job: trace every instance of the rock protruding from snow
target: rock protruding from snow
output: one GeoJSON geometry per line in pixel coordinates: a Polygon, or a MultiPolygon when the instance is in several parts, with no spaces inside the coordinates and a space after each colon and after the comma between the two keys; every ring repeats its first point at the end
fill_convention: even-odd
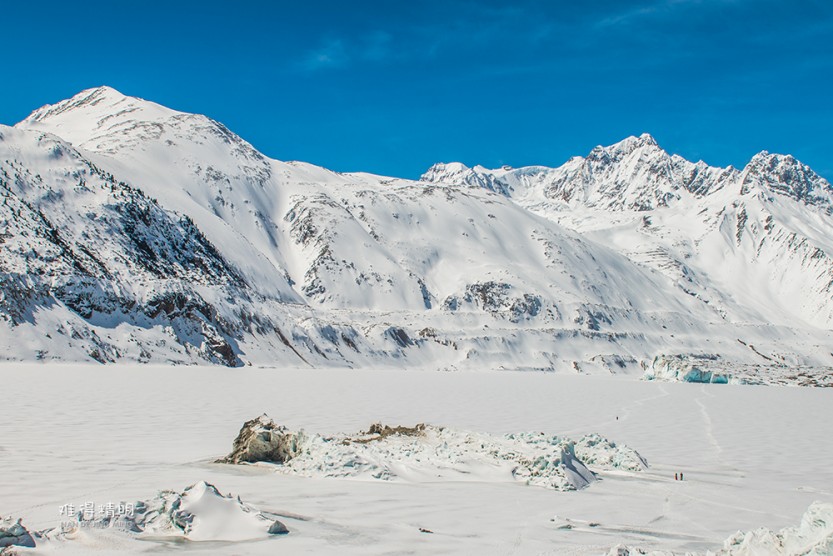
{"type": "Polygon", "coordinates": [[[35,547],[35,542],[31,534],[22,524],[20,519],[15,521],[10,517],[4,519],[0,518],[0,548],[11,546],[31,547],[35,547]]]}
{"type": "Polygon", "coordinates": [[[466,305],[476,307],[498,318],[503,318],[515,323],[534,318],[542,312],[543,302],[539,295],[514,291],[511,285],[503,282],[489,281],[482,283],[467,284],[465,292],[462,296],[454,295],[447,297],[443,304],[443,308],[453,313],[466,305]]]}
{"type": "MultiPolygon", "coordinates": [[[[154,499],[135,502],[133,514],[113,517],[100,517],[86,522],[80,514],[78,529],[87,530],[111,528],[154,537],[176,537],[196,541],[242,541],[263,538],[273,534],[284,534],[289,531],[283,523],[247,504],[243,503],[239,497],[222,495],[215,486],[200,480],[180,493],[170,490],[161,491],[154,499]]],[[[73,531],[64,534],[66,540],[73,540],[73,531]]]]}
{"type": "MultiPolygon", "coordinates": [[[[516,481],[561,491],[583,489],[598,478],[587,466],[590,462],[600,470],[620,469],[627,471],[640,471],[648,466],[638,453],[626,446],[620,446],[598,435],[589,435],[581,439],[578,444],[567,438],[541,433],[519,433],[502,436],[464,431],[422,424],[410,427],[373,424],[367,431],[352,435],[341,434],[330,437],[288,431],[264,415],[245,424],[232,455],[220,461],[227,463],[262,462],[278,463],[274,469],[281,473],[310,477],[363,478],[396,481],[451,480],[516,481]],[[291,456],[279,460],[272,456],[257,458],[243,448],[265,431],[291,444],[291,456]]],[[[272,444],[254,450],[262,454],[270,454],[272,444]]]]}
{"type": "Polygon", "coordinates": [[[356,442],[380,440],[393,435],[412,436],[421,436],[425,434],[426,426],[423,422],[412,427],[400,426],[391,426],[378,422],[370,425],[365,434],[366,439],[355,439],[352,441],[356,442]]]}
{"type": "Polygon", "coordinates": [[[277,424],[264,413],[259,417],[245,422],[234,442],[232,452],[224,458],[220,459],[217,463],[230,463],[234,464],[243,463],[263,462],[286,463],[300,453],[300,442],[303,438],[303,433],[289,431],[286,427],[277,424]]]}
{"type": "MultiPolygon", "coordinates": [[[[606,556],[675,556],[674,552],[662,551],[647,551],[637,547],[620,544],[610,549],[606,556]]],[[[686,553],[687,555],[692,553],[686,553]]]]}
{"type": "Polygon", "coordinates": [[[596,433],[591,433],[578,440],[575,444],[575,454],[589,467],[607,470],[618,469],[635,472],[642,471],[648,468],[647,461],[635,450],[626,445],[619,445],[596,433]]]}
{"type": "Polygon", "coordinates": [[[456,162],[452,163],[438,163],[433,166],[421,176],[420,181],[436,183],[443,182],[449,184],[484,189],[507,196],[511,195],[511,187],[505,182],[482,166],[470,168],[461,163],[456,162]]]}
{"type": "Polygon", "coordinates": [[[766,528],[762,528],[746,533],[740,531],[725,541],[722,550],[718,551],[718,556],[751,556],[759,554],[780,555],[826,555],[833,554],[833,504],[817,502],[810,506],[803,516],[799,527],[788,527],[776,532],[766,528]]]}
{"type": "Polygon", "coordinates": [[[783,195],[810,205],[821,205],[827,207],[833,206],[833,189],[829,183],[810,168],[790,155],[773,154],[766,151],[762,151],[753,157],[744,169],[741,178],[741,195],[757,188],[762,188],[767,191],[783,195]]]}

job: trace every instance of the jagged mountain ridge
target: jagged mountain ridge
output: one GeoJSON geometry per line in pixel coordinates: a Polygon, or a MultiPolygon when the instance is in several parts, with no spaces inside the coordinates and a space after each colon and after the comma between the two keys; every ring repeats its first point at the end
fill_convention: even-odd
{"type": "Polygon", "coordinates": [[[585,207],[612,210],[648,211],[676,204],[684,197],[702,198],[716,193],[728,186],[738,186],[740,194],[746,194],[754,184],[766,191],[780,193],[799,201],[828,208],[833,204],[833,192],[829,183],[792,156],[772,154],[764,151],[754,156],[744,169],[712,167],[701,161],[693,163],[677,155],[671,155],[664,151],[648,133],[637,137],[630,137],[608,147],[597,146],[585,157],[574,157],[559,167],[536,166],[490,170],[480,166],[470,168],[460,163],[440,163],[429,168],[421,178],[423,182],[475,186],[521,199],[535,197],[568,207],[585,207]]]}
{"type": "Polygon", "coordinates": [[[605,243],[620,245],[630,259],[668,275],[687,291],[721,306],[736,304],[734,313],[744,320],[791,324],[806,322],[828,329],[832,321],[833,269],[830,216],[833,212],[833,191],[830,184],[792,156],[759,152],[743,169],[710,167],[701,161],[693,163],[663,151],[650,135],[644,134],[607,147],[597,147],[586,157],[574,157],[558,168],[541,167],[488,169],[481,167],[469,168],[457,163],[435,165],[422,176],[422,181],[485,188],[503,193],[523,207],[605,243]],[[753,289],[743,278],[755,281],[753,289]],[[780,306],[774,311],[768,309],[771,304],[780,306]]]}
{"type": "MultiPolygon", "coordinates": [[[[116,305],[105,303],[106,295],[92,292],[83,311],[51,284],[27,301],[4,284],[4,313],[26,315],[8,319],[7,339],[51,331],[63,319],[112,347],[106,360],[211,361],[226,364],[395,365],[633,370],[660,354],[712,351],[731,361],[751,362],[761,357],[736,341],[738,336],[787,360],[810,366],[828,365],[833,357],[821,347],[827,340],[827,330],[805,320],[788,319],[774,326],[752,306],[738,302],[713,285],[696,281],[689,289],[660,265],[645,264],[632,253],[594,237],[594,232],[553,217],[552,199],[543,194],[535,203],[531,178],[562,203],[579,198],[612,214],[674,206],[676,199],[703,198],[729,188],[740,172],[710,168],[674,157],[662,159],[673,180],[654,179],[655,189],[642,186],[626,176],[641,176],[638,164],[626,167],[634,152],[646,157],[657,144],[642,137],[612,153],[599,152],[585,168],[573,158],[573,181],[545,183],[543,170],[528,171],[514,181],[495,175],[469,189],[439,173],[427,183],[361,174],[340,174],[307,164],[270,160],[221,125],[203,116],[184,114],[101,87],[37,111],[14,128],[1,128],[0,150],[14,195],[36,208],[74,254],[89,251],[107,262],[99,271],[84,273],[67,262],[61,271],[74,279],[99,280],[122,296],[116,305]],[[112,184],[142,196],[162,227],[140,235],[134,226],[105,224],[124,212],[109,197],[112,184]],[[147,308],[155,293],[178,292],[162,314],[147,308]],[[588,176],[609,175],[614,187],[596,188],[588,176]],[[53,161],[48,153],[50,141],[72,154],[53,161]],[[98,192],[80,194],[75,180],[84,180],[98,192]],[[142,266],[148,256],[164,268],[156,273],[142,266]],[[170,237],[168,232],[186,224],[191,231],[170,237]]],[[[84,359],[97,349],[79,339],[77,345],[55,348],[53,341],[8,352],[14,358],[84,359]]],[[[27,247],[38,216],[11,213],[3,219],[16,242],[27,247]]],[[[30,272],[18,269],[15,279],[30,272]]]]}

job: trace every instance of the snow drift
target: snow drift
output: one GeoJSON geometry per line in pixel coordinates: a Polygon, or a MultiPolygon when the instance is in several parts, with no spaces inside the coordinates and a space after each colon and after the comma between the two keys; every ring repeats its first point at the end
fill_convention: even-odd
{"type": "Polygon", "coordinates": [[[224,541],[229,542],[249,541],[290,533],[285,525],[274,516],[260,511],[230,494],[224,495],[213,485],[200,481],[179,492],[168,490],[161,491],[153,498],[128,504],[120,503],[122,509],[88,514],[79,510],[72,520],[66,521],[59,527],[30,533],[19,522],[13,523],[7,520],[0,523],[0,547],[9,545],[27,547],[66,542],[96,547],[95,535],[119,535],[128,540],[132,538],[144,538],[154,540],[224,541]]]}

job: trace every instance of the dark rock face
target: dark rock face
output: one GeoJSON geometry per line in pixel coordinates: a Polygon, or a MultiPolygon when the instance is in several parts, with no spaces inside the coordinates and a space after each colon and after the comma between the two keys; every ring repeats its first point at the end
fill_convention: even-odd
{"type": "Polygon", "coordinates": [[[399,327],[391,327],[386,330],[385,335],[396,343],[399,347],[404,348],[413,345],[413,341],[410,337],[405,330],[399,327]]]}
{"type": "Polygon", "coordinates": [[[0,521],[0,548],[11,546],[32,547],[36,546],[34,539],[28,530],[21,524],[21,519],[14,522],[9,519],[4,519],[0,521]]]}
{"type": "Polygon", "coordinates": [[[462,296],[450,296],[444,302],[444,309],[453,312],[459,310],[463,304],[471,304],[497,317],[501,317],[515,323],[538,316],[542,312],[543,302],[539,295],[524,293],[518,295],[510,284],[492,281],[481,283],[476,283],[468,285],[465,292],[462,296]]]}
{"type": "Polygon", "coordinates": [[[216,461],[220,463],[229,463],[233,464],[263,462],[285,463],[300,453],[300,441],[302,437],[301,433],[293,432],[282,426],[277,424],[265,414],[246,422],[243,426],[234,442],[232,452],[227,456],[216,461]]]}
{"type": "Polygon", "coordinates": [[[288,528],[281,522],[276,520],[268,529],[268,533],[272,535],[281,535],[288,534],[289,532],[288,528]]]}
{"type": "MultiPolygon", "coordinates": [[[[228,366],[241,366],[232,328],[218,317],[216,308],[202,297],[198,290],[224,291],[246,300],[247,286],[237,269],[230,265],[188,217],[171,213],[138,189],[116,179],[79,155],[72,147],[57,140],[42,138],[34,149],[61,153],[57,160],[39,175],[13,160],[0,161],[0,240],[3,256],[0,262],[0,318],[12,326],[34,321],[33,315],[39,308],[62,305],[89,324],[113,319],[144,327],[148,318],[179,333],[174,340],[204,360],[228,366]]],[[[115,361],[123,354],[96,341],[86,350],[92,359],[102,363],[115,361]]]]}
{"type": "Polygon", "coordinates": [[[744,194],[756,188],[762,188],[766,191],[786,196],[809,205],[823,206],[830,212],[831,185],[810,168],[789,155],[772,154],[764,151],[754,156],[745,169],[741,178],[741,193],[744,194]]]}

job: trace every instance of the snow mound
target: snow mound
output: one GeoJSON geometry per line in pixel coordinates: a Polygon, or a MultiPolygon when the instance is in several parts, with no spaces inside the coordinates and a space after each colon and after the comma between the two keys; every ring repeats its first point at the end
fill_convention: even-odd
{"type": "Polygon", "coordinates": [[[752,556],[756,554],[818,556],[833,554],[833,504],[817,502],[810,506],[803,516],[798,527],[788,527],[776,532],[766,528],[762,528],[746,533],[740,531],[725,541],[723,548],[717,554],[721,556],[752,556]]]}
{"type": "Polygon", "coordinates": [[[70,540],[87,531],[107,529],[120,530],[152,538],[178,538],[193,541],[241,541],[265,538],[272,534],[289,533],[285,525],[235,497],[222,495],[216,487],[201,480],[180,493],[170,490],[161,491],[151,500],[135,502],[132,513],[86,519],[82,513],[77,514],[77,526],[63,533],[63,539],[70,540]]]}
{"type": "Polygon", "coordinates": [[[33,538],[29,531],[23,526],[20,519],[14,521],[10,518],[0,518],[0,548],[11,546],[34,547],[35,543],[33,538]]]}
{"type": "MultiPolygon", "coordinates": [[[[280,431],[280,435],[294,439],[292,457],[280,459],[266,458],[260,461],[275,463],[278,472],[309,477],[349,478],[423,482],[441,480],[459,480],[501,482],[516,481],[561,491],[582,489],[597,480],[596,474],[587,467],[588,462],[601,469],[643,470],[647,465],[635,450],[611,442],[598,435],[588,435],[576,443],[568,438],[540,433],[518,433],[501,436],[457,430],[422,424],[411,427],[392,427],[378,423],[358,435],[338,435],[331,437],[293,433],[275,424],[266,415],[244,425],[244,430],[256,421],[255,427],[267,431],[280,431]]],[[[236,459],[233,454],[219,461],[225,463],[251,462],[252,460],[236,459]]]]}

